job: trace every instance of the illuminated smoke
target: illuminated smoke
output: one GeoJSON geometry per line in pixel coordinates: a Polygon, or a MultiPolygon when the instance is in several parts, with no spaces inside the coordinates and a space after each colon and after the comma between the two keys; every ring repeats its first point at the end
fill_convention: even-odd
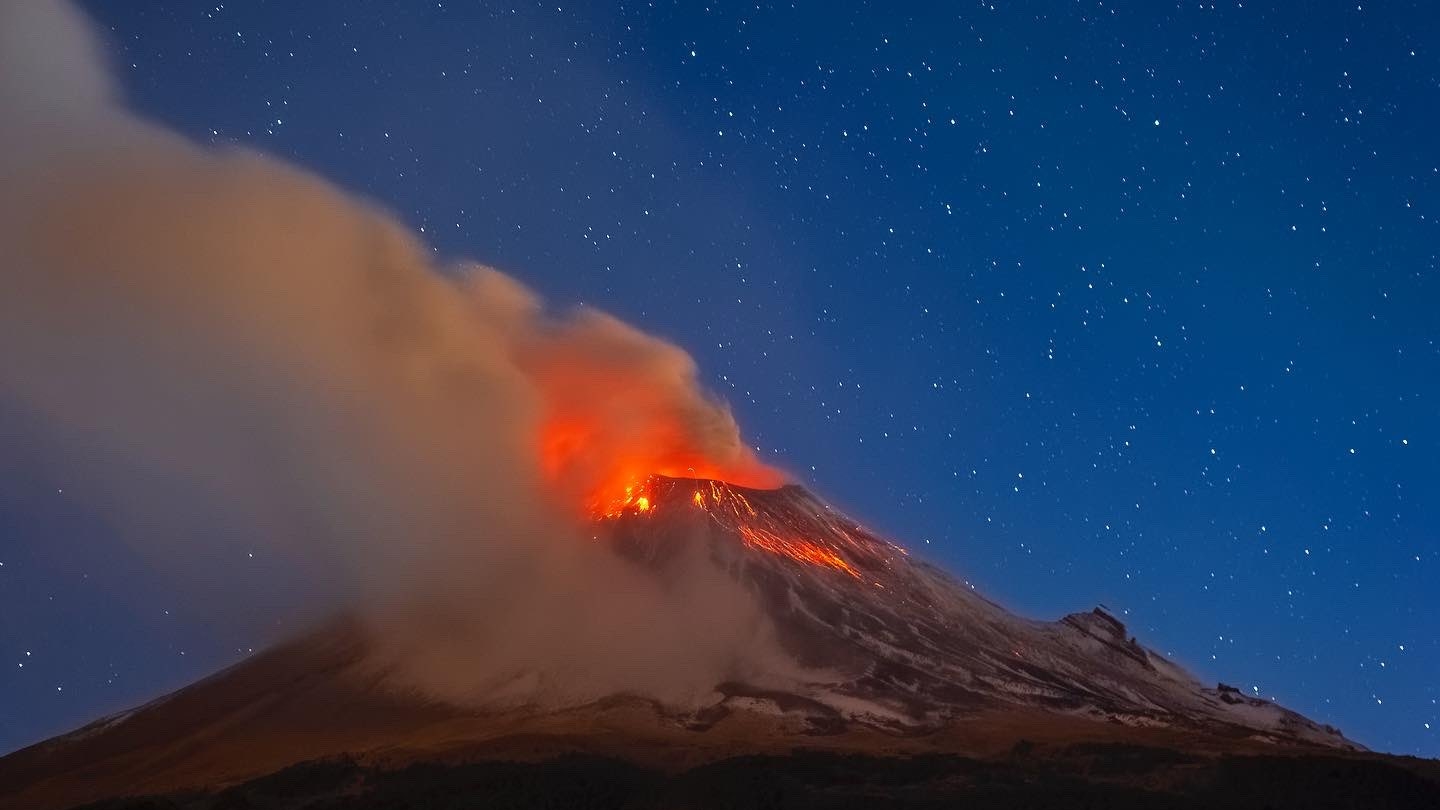
{"type": "Polygon", "coordinates": [[[296,604],[233,574],[233,561],[257,545],[303,588],[311,611],[359,610],[375,634],[374,662],[398,684],[453,700],[575,701],[626,690],[684,702],[728,677],[764,678],[787,667],[758,608],[739,586],[701,558],[662,583],[590,541],[589,509],[651,473],[705,475],[766,486],[782,480],[745,445],[727,408],[700,389],[692,359],[681,350],[598,312],[551,316],[520,283],[488,268],[432,266],[429,251],[391,217],[307,173],[247,150],[201,148],[130,114],[116,101],[83,19],[66,4],[0,0],[0,326],[0,395],[43,435],[143,553],[237,613],[296,610],[296,604]]]}

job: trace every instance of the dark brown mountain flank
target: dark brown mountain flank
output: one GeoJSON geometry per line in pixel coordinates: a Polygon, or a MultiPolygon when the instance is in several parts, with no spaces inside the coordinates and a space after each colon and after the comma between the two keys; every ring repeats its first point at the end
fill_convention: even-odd
{"type": "Polygon", "coordinates": [[[797,486],[754,491],[714,481],[653,477],[597,516],[598,533],[632,561],[660,576],[696,552],[742,583],[760,601],[784,647],[815,679],[784,689],[725,681],[699,706],[674,707],[623,694],[577,707],[462,709],[394,690],[367,660],[364,624],[344,619],[251,658],[174,694],[0,759],[0,808],[62,808],[100,801],[104,807],[268,808],[377,807],[758,807],[942,806],[993,807],[1438,807],[1440,776],[1435,763],[1367,753],[1331,728],[1223,685],[1209,688],[1132,638],[1118,619],[1100,609],[1045,623],[1015,616],[944,573],[870,533],[797,486]]]}

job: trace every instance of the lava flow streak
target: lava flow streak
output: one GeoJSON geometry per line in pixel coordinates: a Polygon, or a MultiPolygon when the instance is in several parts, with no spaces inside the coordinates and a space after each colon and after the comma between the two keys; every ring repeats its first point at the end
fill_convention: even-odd
{"type": "Polygon", "coordinates": [[[734,530],[746,548],[784,557],[798,563],[829,568],[859,579],[863,576],[845,555],[858,559],[877,556],[870,544],[838,525],[834,525],[821,514],[805,511],[798,515],[785,515],[773,508],[758,508],[751,498],[767,498],[781,490],[754,490],[748,495],[741,488],[722,481],[697,479],[675,479],[663,476],[649,476],[623,487],[623,494],[596,501],[591,511],[592,518],[599,520],[648,519],[660,512],[676,508],[698,508],[719,524],[734,530]]]}
{"type": "Polygon", "coordinates": [[[742,524],[737,528],[747,546],[786,556],[794,560],[808,564],[828,566],[842,571],[859,580],[860,574],[850,564],[836,554],[814,543],[794,538],[788,538],[767,530],[742,524]]]}

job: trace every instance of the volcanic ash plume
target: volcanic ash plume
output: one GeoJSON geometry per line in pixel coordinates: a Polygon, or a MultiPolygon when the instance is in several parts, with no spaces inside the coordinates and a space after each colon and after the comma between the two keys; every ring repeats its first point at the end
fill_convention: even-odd
{"type": "Polygon", "coordinates": [[[64,4],[0,0],[0,274],[0,393],[88,484],[147,557],[173,567],[182,579],[245,609],[296,607],[230,571],[258,543],[302,587],[311,608],[361,610],[377,636],[377,664],[392,668],[395,682],[446,698],[574,701],[625,690],[680,702],[731,676],[758,679],[784,668],[757,608],[735,584],[698,560],[683,578],[661,582],[634,569],[591,540],[585,516],[650,473],[714,476],[755,485],[781,480],[744,445],[728,409],[701,391],[686,353],[600,313],[551,317],[519,283],[491,269],[432,267],[427,250],[391,218],[307,174],[250,151],[204,149],[126,113],[115,99],[83,18],[64,4]]]}

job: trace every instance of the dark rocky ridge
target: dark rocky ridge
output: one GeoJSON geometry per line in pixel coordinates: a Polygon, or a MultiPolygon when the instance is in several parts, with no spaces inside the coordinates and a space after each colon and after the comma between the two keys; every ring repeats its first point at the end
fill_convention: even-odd
{"type": "Polygon", "coordinates": [[[670,774],[608,757],[568,756],[541,763],[490,762],[461,764],[419,763],[396,769],[379,768],[347,759],[302,764],[216,792],[175,794],[104,801],[85,810],[286,810],[293,808],[367,810],[445,810],[449,808],[612,808],[616,810],[657,810],[682,807],[697,810],[928,808],[962,807],[974,810],[1105,808],[1109,810],[1273,810],[1277,808],[1373,808],[1428,810],[1435,807],[1440,784],[1423,763],[1325,757],[1274,756],[1199,758],[1164,749],[1111,744],[1040,750],[1022,745],[1006,756],[986,761],[938,754],[903,759],[803,751],[786,756],[740,756],[670,774]]]}

